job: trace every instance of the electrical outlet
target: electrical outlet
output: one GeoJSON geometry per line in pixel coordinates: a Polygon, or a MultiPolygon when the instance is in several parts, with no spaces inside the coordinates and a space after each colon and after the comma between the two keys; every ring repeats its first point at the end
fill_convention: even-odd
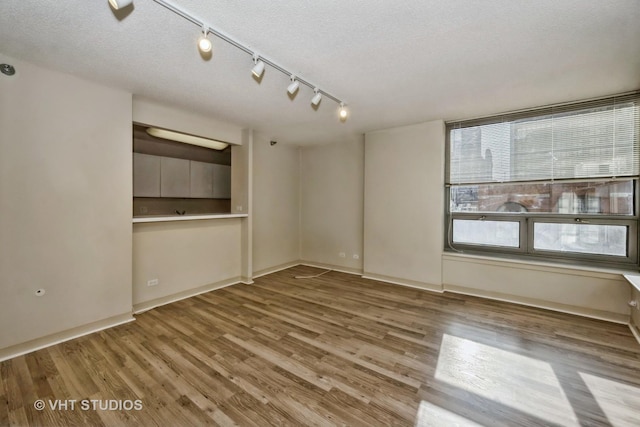
{"type": "Polygon", "coordinates": [[[152,279],[147,281],[147,286],[155,286],[159,284],[159,279],[152,279]]]}
{"type": "Polygon", "coordinates": [[[344,252],[339,252],[339,254],[338,254],[340,258],[346,258],[346,253],[344,252]]]}
{"type": "Polygon", "coordinates": [[[241,212],[243,211],[243,206],[241,205],[237,205],[236,207],[236,211],[241,212]]]}
{"type": "Polygon", "coordinates": [[[361,259],[360,258],[359,254],[353,254],[353,259],[357,260],[361,259]]]}

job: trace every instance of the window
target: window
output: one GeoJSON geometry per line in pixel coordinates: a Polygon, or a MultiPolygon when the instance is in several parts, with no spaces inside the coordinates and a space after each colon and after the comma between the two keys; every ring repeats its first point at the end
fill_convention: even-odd
{"type": "Polygon", "coordinates": [[[625,267],[638,266],[638,180],[640,173],[639,109],[640,95],[636,93],[607,99],[539,109],[476,120],[447,124],[447,164],[446,191],[447,205],[446,250],[490,254],[625,267]]]}

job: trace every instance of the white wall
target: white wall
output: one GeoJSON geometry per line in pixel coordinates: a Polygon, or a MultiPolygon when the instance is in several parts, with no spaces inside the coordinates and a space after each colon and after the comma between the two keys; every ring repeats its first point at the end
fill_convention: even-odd
{"type": "Polygon", "coordinates": [[[252,205],[253,221],[253,236],[252,240],[253,252],[253,272],[259,274],[279,267],[297,262],[300,258],[299,229],[300,189],[299,185],[300,181],[299,148],[280,144],[270,146],[270,138],[256,133],[253,143],[253,201],[252,205]]]}
{"type": "Polygon", "coordinates": [[[301,171],[300,181],[301,199],[301,257],[304,262],[362,273],[363,241],[364,156],[364,142],[339,143],[302,148],[300,165],[301,171]],[[345,254],[344,258],[338,256],[341,252],[345,254]]]}
{"type": "Polygon", "coordinates": [[[436,290],[441,289],[441,257],[443,249],[444,195],[444,123],[439,120],[425,123],[373,132],[365,134],[364,238],[364,266],[365,276],[385,279],[436,290]]]}
{"type": "Polygon", "coordinates": [[[13,351],[10,347],[43,337],[97,322],[131,318],[131,252],[132,160],[131,95],[0,55],[0,62],[13,64],[18,71],[14,77],[0,76],[0,243],[0,350],[0,357],[13,351]],[[46,290],[45,296],[37,297],[34,293],[39,287],[46,290]]]}

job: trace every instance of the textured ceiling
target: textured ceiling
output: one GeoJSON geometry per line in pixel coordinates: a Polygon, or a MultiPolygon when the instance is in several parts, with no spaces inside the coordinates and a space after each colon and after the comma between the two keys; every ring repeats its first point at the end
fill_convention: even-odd
{"type": "Polygon", "coordinates": [[[214,55],[205,61],[196,50],[199,28],[150,0],[134,0],[134,8],[126,13],[113,13],[106,0],[1,0],[0,5],[0,53],[132,92],[139,95],[251,128],[281,142],[301,145],[352,140],[369,131],[435,119],[461,119],[552,103],[596,97],[640,88],[640,0],[405,0],[401,1],[275,0],[171,0],[176,5],[348,103],[351,115],[344,124],[337,119],[337,105],[326,97],[316,111],[310,105],[312,90],[303,85],[294,100],[287,96],[288,77],[268,66],[260,83],[251,77],[252,57],[213,36],[214,55]]]}

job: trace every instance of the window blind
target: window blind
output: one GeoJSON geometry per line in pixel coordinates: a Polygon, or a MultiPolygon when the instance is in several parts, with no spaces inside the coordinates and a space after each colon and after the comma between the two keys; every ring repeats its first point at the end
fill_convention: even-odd
{"type": "Polygon", "coordinates": [[[463,184],[501,182],[521,182],[592,178],[606,178],[638,176],[640,171],[639,111],[640,95],[634,94],[594,101],[533,110],[529,112],[509,114],[478,120],[448,124],[449,146],[448,184],[463,184]]]}

